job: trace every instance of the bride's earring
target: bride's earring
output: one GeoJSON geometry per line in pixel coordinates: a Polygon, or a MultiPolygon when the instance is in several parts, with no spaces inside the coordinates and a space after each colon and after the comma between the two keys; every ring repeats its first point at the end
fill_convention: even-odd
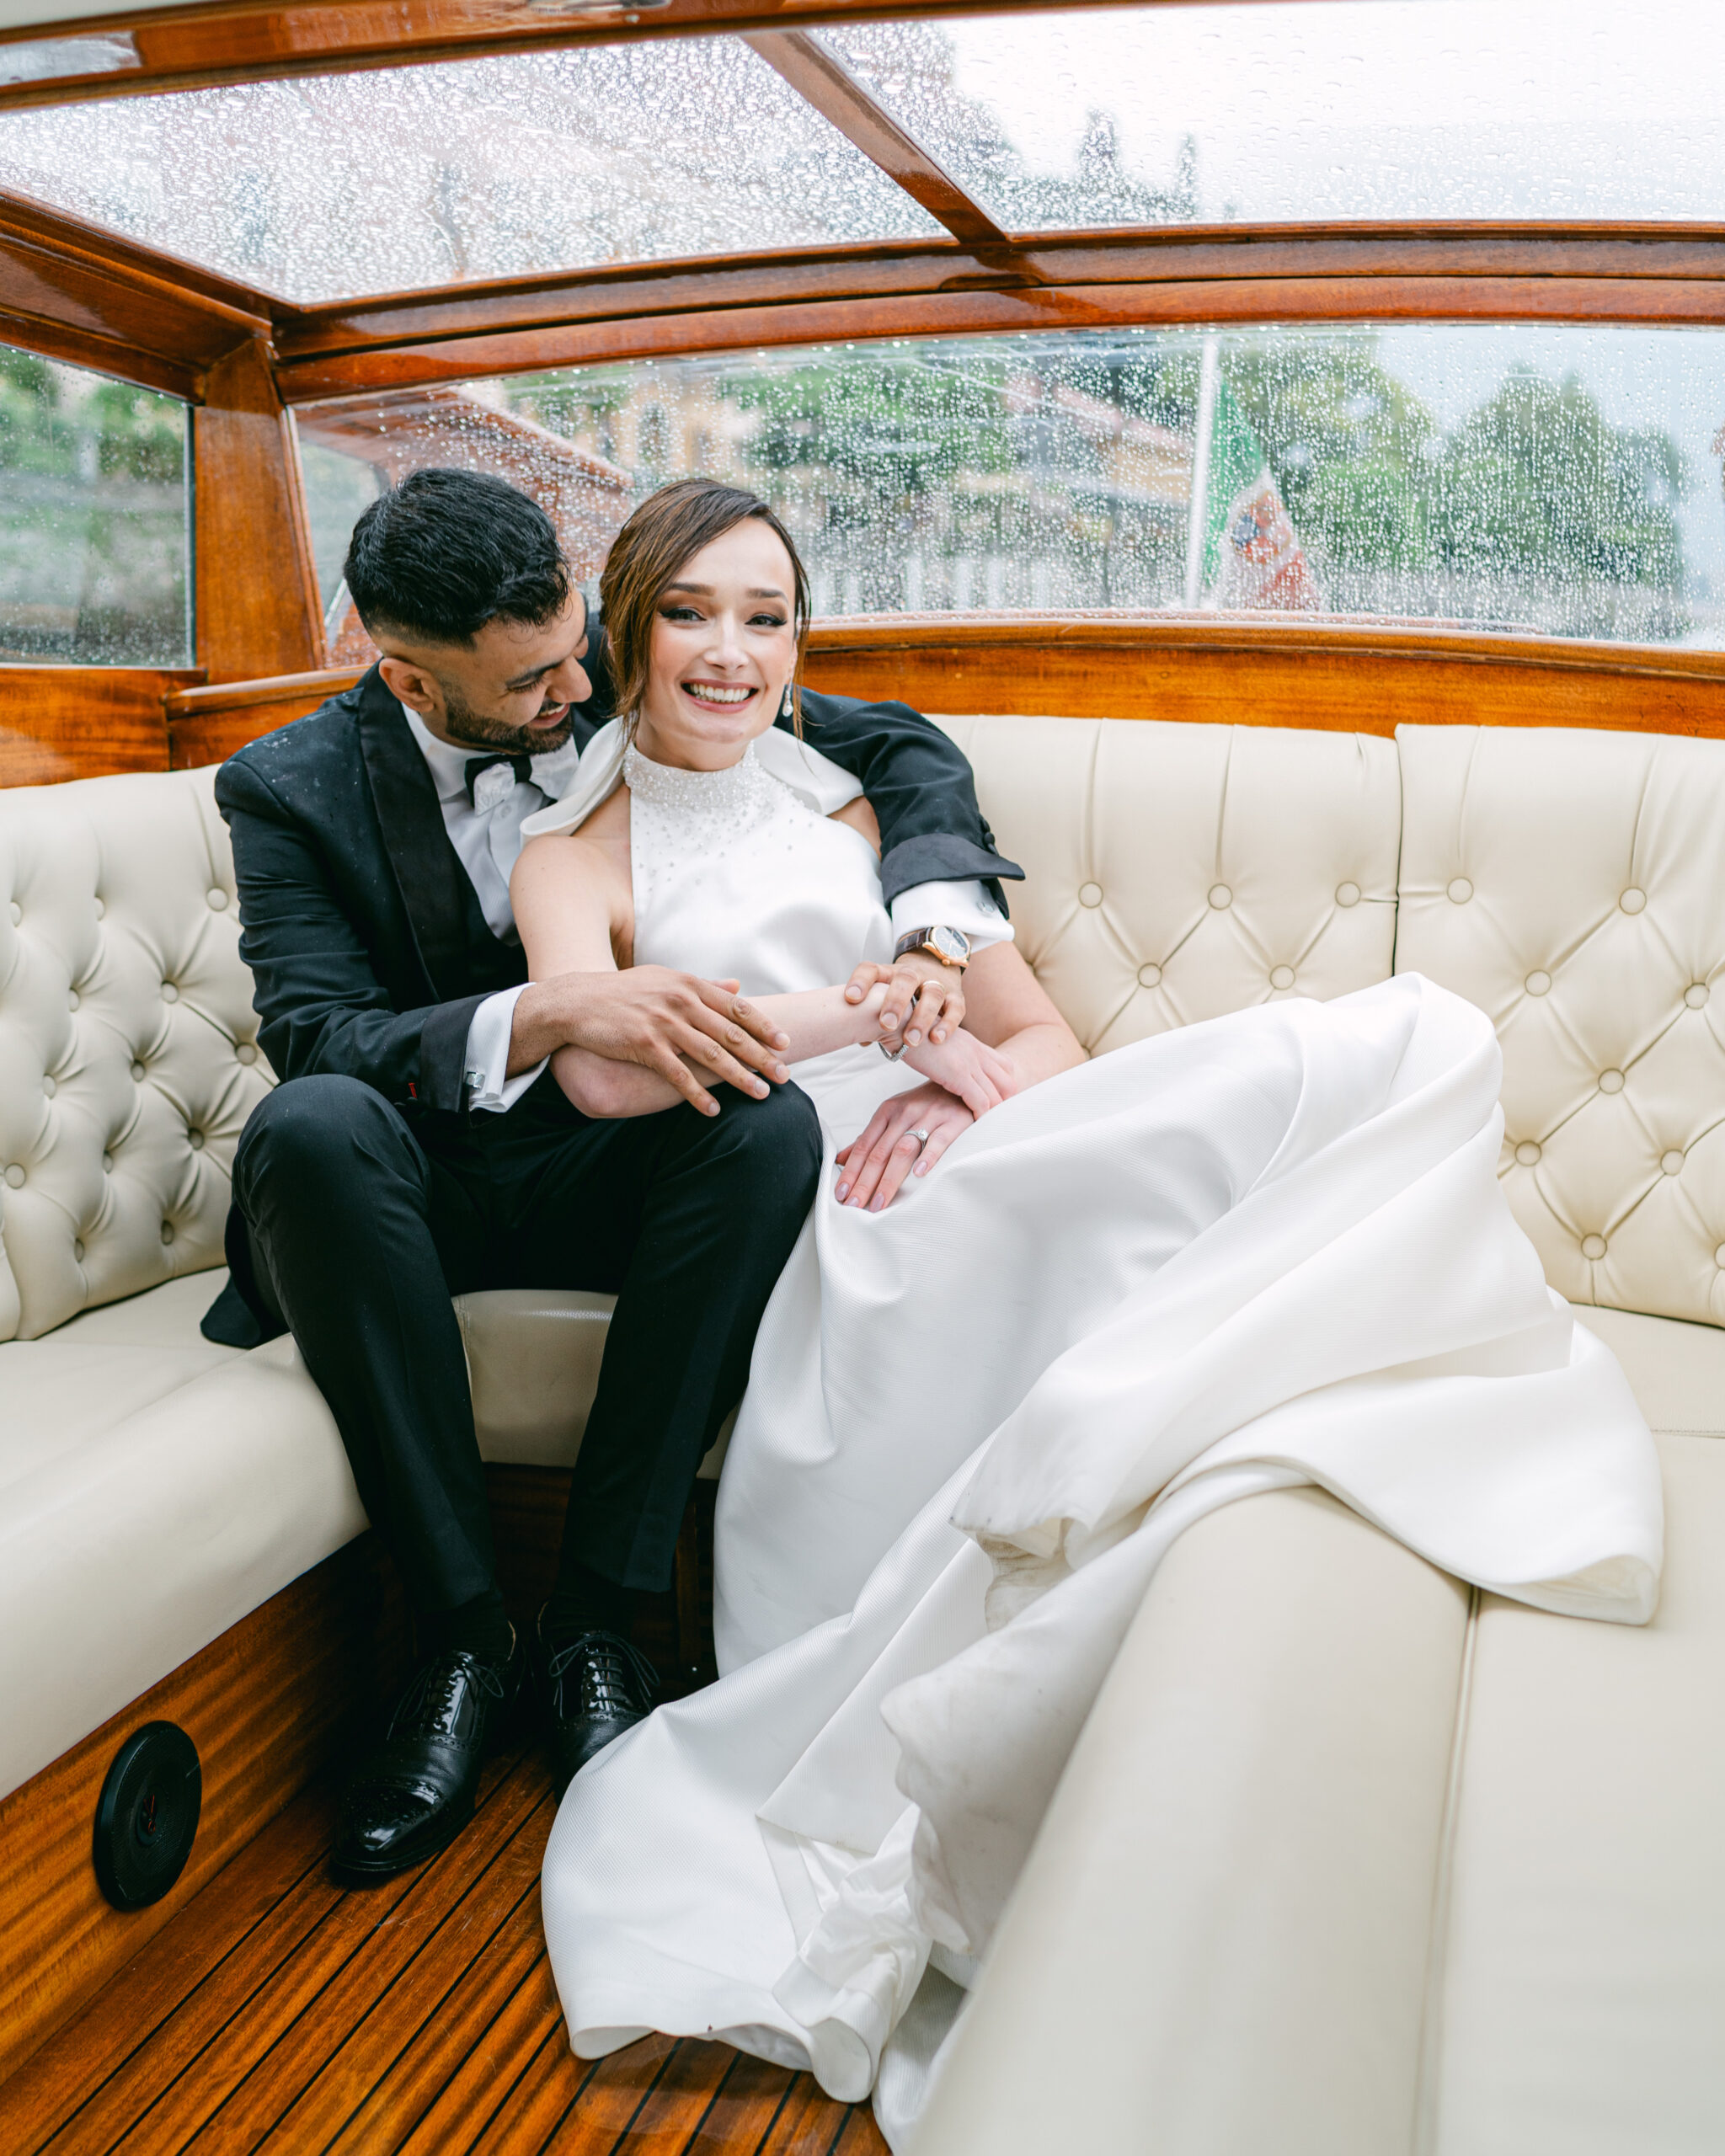
{"type": "Polygon", "coordinates": [[[788,719],[793,716],[793,707],[792,685],[788,681],[785,687],[782,702],[780,716],[788,719]]]}

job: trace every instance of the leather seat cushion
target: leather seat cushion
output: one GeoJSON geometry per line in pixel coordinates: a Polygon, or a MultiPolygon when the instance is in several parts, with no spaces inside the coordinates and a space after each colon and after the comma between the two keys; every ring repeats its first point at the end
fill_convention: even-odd
{"type": "Polygon", "coordinates": [[[0,1795],[19,1785],[292,1580],[360,1532],[366,1524],[334,1422],[288,1338],[248,1354],[204,1343],[195,1328],[222,1276],[206,1273],[93,1312],[40,1340],[0,1344],[0,1795]]]}

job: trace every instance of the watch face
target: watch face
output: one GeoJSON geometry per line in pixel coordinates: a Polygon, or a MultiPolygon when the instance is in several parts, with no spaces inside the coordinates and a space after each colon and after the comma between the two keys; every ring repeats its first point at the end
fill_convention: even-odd
{"type": "Polygon", "coordinates": [[[970,947],[969,939],[960,932],[948,927],[937,926],[930,931],[927,944],[943,963],[961,964],[968,959],[970,947]]]}

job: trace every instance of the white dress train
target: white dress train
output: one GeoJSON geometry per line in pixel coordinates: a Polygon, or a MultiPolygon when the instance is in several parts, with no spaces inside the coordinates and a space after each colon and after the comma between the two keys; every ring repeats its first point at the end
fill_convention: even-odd
{"type": "MultiPolygon", "coordinates": [[[[1540,1608],[1637,1624],[1653,1614],[1662,1553],[1662,1492],[1653,1444],[1616,1363],[1550,1289],[1498,1186],[1499,1052],[1486,1017],[1418,975],[1330,1002],[1283,1001],[1125,1048],[1032,1089],[986,1117],[881,1214],[837,1205],[830,1156],[911,1074],[862,1048],[798,1067],[827,1139],[823,1187],[763,1320],[719,1497],[717,1556],[718,1684],[660,1710],[598,1758],[569,1789],[547,1850],[542,1900],[552,1960],[575,2051],[594,2057],[652,2030],[713,2036],[814,2073],[840,2099],[869,2092],[895,2147],[918,2105],[933,2051],[1006,1901],[1072,1744],[1161,1554],[1194,1518],[1257,1490],[1313,1481],[1450,1572],[1540,1608]]],[[[753,995],[828,985],[889,943],[873,853],[798,773],[780,742],[727,772],[693,775],[629,759],[637,959],[740,978],[753,995]]]]}

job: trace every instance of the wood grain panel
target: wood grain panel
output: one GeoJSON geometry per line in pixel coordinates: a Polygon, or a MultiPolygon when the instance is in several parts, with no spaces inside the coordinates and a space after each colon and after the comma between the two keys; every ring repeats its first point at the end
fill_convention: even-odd
{"type": "Polygon", "coordinates": [[[182,690],[163,699],[171,767],[185,770],[221,761],[246,744],[312,712],[328,698],[353,686],[360,677],[361,669],[337,668],[182,690]]]}
{"type": "Polygon", "coordinates": [[[1250,723],[1392,734],[1397,723],[1574,726],[1715,736],[1725,734],[1725,654],[1573,644],[1359,626],[1244,622],[1001,617],[955,623],[950,616],[822,626],[813,636],[806,675],[812,688],[867,697],[896,696],[927,712],[1013,712],[1250,723]]]}
{"type": "Polygon", "coordinates": [[[321,666],[323,658],[321,613],[296,446],[274,383],[266,346],[253,340],[211,369],[206,381],[206,405],[195,414],[198,659],[208,676],[218,680],[297,674],[321,666]]]}
{"type": "Polygon", "coordinates": [[[407,1636],[400,1605],[373,1540],[366,1535],[304,1575],[0,1804],[0,1845],[13,1854],[0,1876],[0,2078],[20,2063],[151,1939],[364,1723],[389,1684],[398,1681],[407,1636]],[[183,1726],[199,1748],[204,1776],[202,1817],[191,1858],[176,1888],[151,1908],[122,1914],[106,1903],[97,1885],[88,1852],[98,1794],[115,1750],[133,1729],[158,1718],[183,1726]]]}
{"type": "Polygon", "coordinates": [[[669,354],[926,335],[950,335],[1196,323],[1477,319],[1712,325],[1725,321],[1725,286],[1704,278],[1385,275],[1377,276],[1249,277],[931,292],[804,302],[525,328],[284,361],[276,375],[288,403],[375,390],[669,354]]]}
{"type": "Polygon", "coordinates": [[[996,247],[924,240],[770,250],[505,278],[278,312],[275,344],[282,360],[566,323],[724,312],[744,307],[871,297],[882,301],[973,289],[1281,280],[1476,278],[1704,281],[1725,280],[1725,232],[1711,226],[1493,224],[1466,221],[1384,226],[1188,227],[1019,236],[1008,259],[996,247]]]}
{"type": "Polygon", "coordinates": [[[168,768],[168,741],[163,697],[201,680],[198,670],[0,664],[0,787],[44,784],[115,771],[163,770],[168,768]]]}
{"type": "Polygon", "coordinates": [[[261,295],[6,189],[0,193],[0,339],[190,398],[200,394],[202,371],[247,339],[268,330],[270,304],[261,295]]]}

